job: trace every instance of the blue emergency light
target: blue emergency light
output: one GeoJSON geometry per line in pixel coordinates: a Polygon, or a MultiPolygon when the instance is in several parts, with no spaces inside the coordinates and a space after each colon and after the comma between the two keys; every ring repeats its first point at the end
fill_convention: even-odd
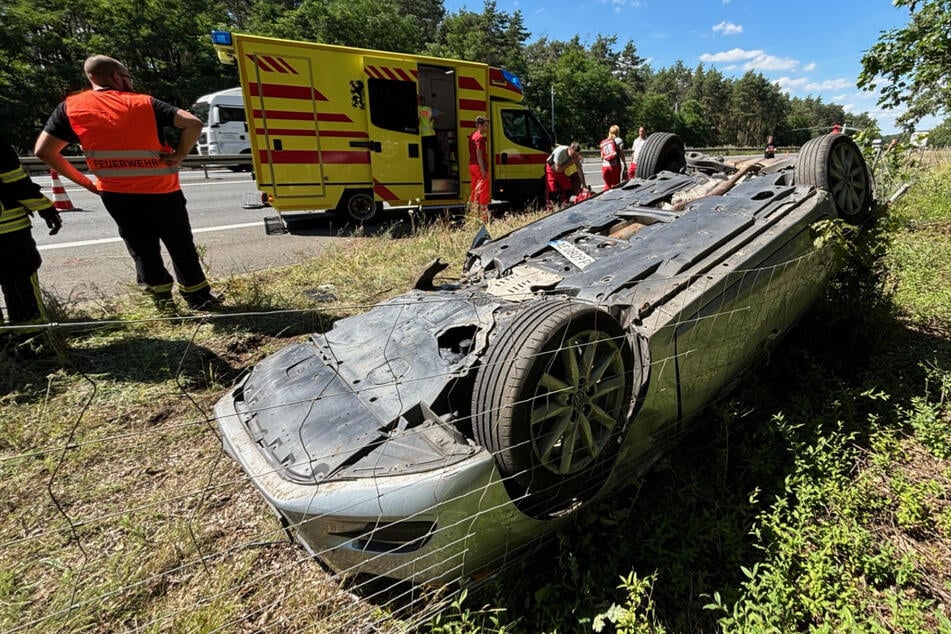
{"type": "Polygon", "coordinates": [[[504,69],[501,69],[504,78],[510,83],[520,90],[524,89],[523,88],[520,79],[514,74],[504,69]]]}
{"type": "Polygon", "coordinates": [[[233,45],[231,32],[214,30],[211,33],[213,44],[218,45],[231,46],[233,45]]]}

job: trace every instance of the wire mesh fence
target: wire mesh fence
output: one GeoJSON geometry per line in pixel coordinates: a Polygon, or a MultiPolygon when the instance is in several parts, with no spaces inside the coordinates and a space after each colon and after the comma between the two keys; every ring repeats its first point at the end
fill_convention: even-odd
{"type": "MultiPolygon", "coordinates": [[[[11,358],[3,373],[2,498],[6,506],[0,536],[7,601],[3,629],[13,631],[93,630],[104,631],[404,631],[428,622],[463,592],[530,560],[547,535],[577,515],[591,499],[634,483],[664,447],[677,442],[690,426],[660,399],[643,398],[647,377],[656,382],[675,366],[686,368],[697,353],[688,332],[703,341],[733,333],[716,352],[701,355],[710,376],[734,373],[729,345],[752,334],[740,327],[755,320],[737,317],[762,309],[747,296],[676,324],[681,344],[671,355],[651,357],[646,367],[628,365],[610,375],[611,360],[631,333],[607,334],[594,323],[546,348],[495,361],[542,367],[536,379],[545,389],[517,392],[512,400],[478,409],[466,379],[425,375],[412,380],[392,374],[355,390],[367,403],[385,390],[400,395],[402,420],[381,422],[373,438],[341,436],[330,452],[320,441],[279,463],[253,418],[222,406],[253,362],[284,344],[254,331],[263,320],[281,320],[292,333],[333,331],[321,311],[236,312],[227,314],[45,324],[38,342],[58,341],[53,351],[34,358],[11,358]],[[569,424],[559,413],[578,395],[570,377],[600,383],[599,399],[622,385],[631,398],[588,401],[587,427],[571,441],[553,431],[514,440],[504,451],[520,451],[522,443],[555,459],[560,478],[537,480],[531,465],[500,472],[496,455],[476,441],[472,417],[497,416],[490,408],[527,409],[530,420],[569,424]],[[410,421],[407,406],[432,378],[457,383],[439,410],[410,421]],[[569,468],[583,446],[598,447],[598,429],[615,426],[602,437],[612,461],[601,471],[569,468]],[[245,433],[245,448],[259,449],[258,460],[233,459],[238,441],[228,433],[245,433]],[[560,501],[542,510],[521,503],[527,499],[560,501]],[[327,463],[340,465],[328,478],[313,466],[327,463]]],[[[820,256],[816,251],[754,271],[737,271],[735,278],[768,294],[799,293],[814,280],[809,272],[820,256]]],[[[328,385],[298,402],[292,396],[277,404],[284,442],[319,405],[322,418],[347,409],[354,390],[328,385]]],[[[348,358],[328,336],[314,335],[298,346],[328,346],[327,358],[348,358]]],[[[698,382],[689,397],[707,404],[716,397],[698,382]]],[[[381,366],[395,367],[397,359],[385,346],[377,352],[381,366]]],[[[295,370],[292,362],[270,387],[279,391],[295,370]]],[[[399,316],[384,341],[399,335],[399,316]]],[[[718,392],[724,387],[715,380],[706,388],[718,392]]],[[[344,310],[356,314],[369,305],[344,310]]]]}

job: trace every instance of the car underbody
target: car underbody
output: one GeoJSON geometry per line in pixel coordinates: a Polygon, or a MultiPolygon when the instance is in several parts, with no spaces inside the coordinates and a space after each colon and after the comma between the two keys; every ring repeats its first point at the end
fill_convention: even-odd
{"type": "Polygon", "coordinates": [[[236,458],[294,538],[339,573],[360,572],[424,582],[456,580],[494,569],[584,506],[635,479],[783,336],[822,295],[825,283],[838,267],[837,253],[829,246],[817,246],[817,222],[839,218],[858,224],[872,208],[870,175],[852,141],[820,136],[796,157],[737,165],[685,152],[675,135],[652,135],[647,157],[653,171],[499,238],[477,240],[457,281],[434,283],[445,266],[436,261],[418,278],[415,288],[264,359],[216,406],[227,452],[236,458]]]}

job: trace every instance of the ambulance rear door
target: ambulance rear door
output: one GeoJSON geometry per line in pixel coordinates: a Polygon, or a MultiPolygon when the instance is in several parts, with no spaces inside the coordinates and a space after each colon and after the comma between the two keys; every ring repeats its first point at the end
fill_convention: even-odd
{"type": "Polygon", "coordinates": [[[242,75],[246,82],[249,131],[253,131],[252,144],[259,189],[273,194],[276,207],[319,207],[325,195],[323,165],[321,159],[320,123],[327,100],[315,86],[319,84],[318,69],[312,57],[305,54],[307,50],[253,40],[237,40],[237,58],[243,66],[242,75]]]}
{"type": "Polygon", "coordinates": [[[423,196],[423,166],[421,158],[421,140],[419,132],[417,62],[413,60],[367,56],[363,57],[367,91],[367,122],[371,163],[376,195],[388,202],[400,204],[423,196]]]}

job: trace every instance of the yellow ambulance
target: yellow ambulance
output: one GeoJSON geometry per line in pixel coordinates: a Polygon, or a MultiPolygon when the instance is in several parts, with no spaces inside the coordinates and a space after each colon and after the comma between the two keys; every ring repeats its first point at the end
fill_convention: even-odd
{"type": "Polygon", "coordinates": [[[367,222],[387,207],[447,208],[464,205],[470,192],[468,138],[475,130],[475,118],[481,114],[489,119],[492,200],[520,204],[544,196],[544,166],[553,144],[548,132],[524,105],[520,80],[505,70],[478,63],[215,31],[211,35],[220,60],[237,66],[246,113],[257,185],[277,211],[334,210],[356,222],[367,222]]]}

